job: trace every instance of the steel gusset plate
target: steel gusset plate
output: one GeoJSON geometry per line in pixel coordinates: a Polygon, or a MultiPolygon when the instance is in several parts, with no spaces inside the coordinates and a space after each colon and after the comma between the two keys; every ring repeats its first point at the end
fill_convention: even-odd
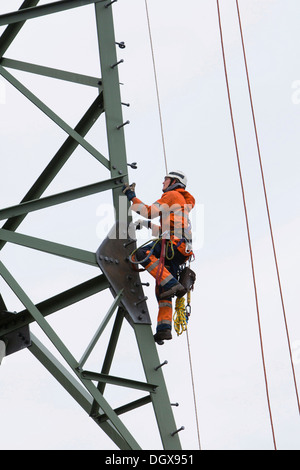
{"type": "Polygon", "coordinates": [[[108,280],[112,292],[115,297],[123,288],[123,293],[121,297],[121,303],[126,311],[125,315],[130,324],[151,324],[151,320],[149,314],[147,304],[147,297],[145,296],[140,277],[139,272],[135,270],[132,264],[129,260],[130,255],[136,247],[136,240],[128,237],[128,228],[126,224],[117,221],[109,233],[96,252],[97,263],[108,280]]]}
{"type": "MultiPolygon", "coordinates": [[[[30,326],[26,325],[19,328],[16,328],[13,332],[7,333],[0,337],[6,344],[6,356],[28,347],[31,345],[30,332],[29,327],[30,326]]],[[[0,326],[4,326],[9,323],[17,321],[16,314],[6,311],[0,311],[0,326]]]]}

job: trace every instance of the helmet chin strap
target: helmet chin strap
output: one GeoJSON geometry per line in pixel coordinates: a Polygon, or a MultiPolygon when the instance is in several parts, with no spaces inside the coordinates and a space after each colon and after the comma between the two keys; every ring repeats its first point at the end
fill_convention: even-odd
{"type": "Polygon", "coordinates": [[[169,185],[168,186],[163,192],[167,192],[174,189],[179,188],[185,188],[185,186],[181,183],[176,180],[177,179],[172,179],[174,180],[171,180],[169,185]]]}
{"type": "Polygon", "coordinates": [[[163,192],[169,191],[167,190],[174,184],[175,180],[175,179],[172,180],[170,179],[169,185],[165,188],[163,192]]]}

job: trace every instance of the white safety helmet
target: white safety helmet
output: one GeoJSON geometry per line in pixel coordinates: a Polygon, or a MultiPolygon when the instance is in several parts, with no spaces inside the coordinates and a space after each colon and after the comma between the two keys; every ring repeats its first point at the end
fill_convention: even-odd
{"type": "Polygon", "coordinates": [[[185,187],[187,184],[187,178],[183,172],[181,171],[177,171],[171,171],[165,176],[173,179],[175,178],[178,179],[180,183],[182,183],[185,187]]]}

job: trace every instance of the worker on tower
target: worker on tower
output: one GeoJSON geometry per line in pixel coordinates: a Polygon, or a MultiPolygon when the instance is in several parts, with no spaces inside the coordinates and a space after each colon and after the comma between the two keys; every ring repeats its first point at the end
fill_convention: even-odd
{"type": "Polygon", "coordinates": [[[131,209],[145,218],[138,221],[138,225],[151,228],[153,236],[158,237],[145,246],[138,248],[134,254],[135,262],[141,264],[156,280],[156,295],[158,302],[158,313],[156,333],[153,337],[158,344],[163,344],[163,340],[172,340],[172,296],[182,297],[186,293],[186,289],[178,280],[179,268],[193,255],[192,248],[192,234],[189,213],[195,204],[195,199],[186,189],[187,179],[182,171],[171,171],[165,177],[163,183],[163,193],[161,198],[149,206],[136,197],[135,190],[135,182],[131,185],[125,184],[122,191],[132,203],[131,209]],[[156,225],[149,220],[160,217],[160,224],[156,225]]]}

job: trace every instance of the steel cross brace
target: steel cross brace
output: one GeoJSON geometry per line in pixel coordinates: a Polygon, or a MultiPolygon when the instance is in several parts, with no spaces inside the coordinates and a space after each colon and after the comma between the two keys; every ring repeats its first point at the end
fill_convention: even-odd
{"type": "MultiPolygon", "coordinates": [[[[48,165],[24,197],[20,204],[0,210],[0,219],[7,219],[0,232],[0,250],[9,242],[97,267],[96,254],[87,250],[82,250],[14,232],[29,213],[105,190],[112,190],[113,202],[116,213],[125,207],[120,205],[121,186],[127,174],[127,164],[118,70],[119,63],[116,52],[111,2],[107,0],[62,0],[37,7],[39,0],[25,0],[18,11],[0,15],[0,25],[8,25],[0,38],[0,74],[13,86],[67,134],[67,138],[48,165]],[[3,57],[7,50],[21,30],[26,21],[36,18],[88,5],[94,5],[101,70],[101,78],[60,70],[3,57]],[[98,92],[98,96],[74,129],[70,126],[9,72],[8,68],[93,87],[98,92]],[[78,146],[83,148],[110,172],[110,177],[101,182],[42,198],[42,195],[78,146]],[[85,136],[102,113],[105,117],[108,149],[108,158],[86,140],[85,136]]],[[[5,322],[0,321],[0,338],[15,331],[20,327],[36,321],[76,376],[77,381],[32,334],[29,350],[49,371],[115,443],[119,448],[140,450],[140,446],[121,421],[119,415],[148,403],[152,403],[164,449],[180,449],[180,440],[174,432],[176,427],[159,360],[150,324],[131,322],[137,342],[146,378],[145,382],[121,378],[109,375],[123,320],[129,316],[122,302],[123,291],[115,292],[114,300],[81,359],[77,360],[45,319],[47,315],[111,287],[105,275],[103,274],[59,294],[36,305],[29,298],[1,261],[0,274],[26,308],[5,322]],[[101,372],[83,371],[82,367],[111,318],[115,318],[113,328],[101,372]],[[103,395],[107,383],[143,390],[149,395],[113,410],[103,395]],[[97,387],[92,381],[97,381],[97,387]]],[[[125,208],[128,223],[128,203],[125,208]]]]}
{"type": "Polygon", "coordinates": [[[140,447],[124,425],[96,387],[89,379],[85,379],[81,374],[79,364],[71,353],[40,312],[6,268],[0,260],[0,274],[6,282],[28,310],[34,319],[64,359],[69,366],[77,376],[79,380],[83,383],[85,387],[92,396],[99,406],[108,417],[111,422],[126,441],[128,445],[132,449],[138,450],[140,447]]]}
{"type": "Polygon", "coordinates": [[[120,181],[119,176],[108,180],[95,183],[71,190],[66,191],[61,193],[42,198],[39,198],[34,200],[22,202],[20,204],[3,209],[0,209],[0,220],[6,219],[22,215],[31,212],[67,202],[98,193],[104,191],[110,190],[123,185],[120,181]]]}
{"type": "MultiPolygon", "coordinates": [[[[34,200],[40,197],[50,184],[76,149],[79,144],[72,137],[68,137],[39,177],[21,201],[21,204],[34,200]]],[[[95,100],[75,128],[75,131],[81,135],[85,135],[103,112],[104,112],[103,103],[103,93],[101,93],[95,100]]],[[[8,219],[2,228],[9,230],[16,230],[27,214],[26,212],[22,215],[16,216],[8,219]]],[[[0,249],[2,249],[6,242],[0,242],[0,249]]]]}
{"type": "Polygon", "coordinates": [[[2,57],[1,62],[1,66],[22,71],[28,72],[39,75],[75,83],[97,88],[100,91],[102,91],[102,83],[100,78],[94,77],[76,73],[52,68],[12,59],[2,57]]]}
{"type": "MultiPolygon", "coordinates": [[[[94,278],[84,282],[56,295],[37,304],[36,307],[44,317],[63,309],[91,296],[92,296],[107,289],[110,285],[104,275],[99,275],[94,278]]],[[[30,312],[26,309],[19,312],[15,312],[11,319],[0,322],[0,337],[1,337],[31,323],[34,322],[34,318],[30,314],[30,312]]],[[[6,306],[3,307],[0,305],[1,310],[6,310],[6,306]]]]}
{"type": "Polygon", "coordinates": [[[59,1],[40,6],[31,7],[23,8],[15,12],[0,15],[0,26],[23,22],[29,19],[32,19],[47,15],[56,13],[79,7],[97,3],[105,0],[62,0],[59,1]]]}
{"type": "Polygon", "coordinates": [[[0,65],[0,74],[28,99],[34,104],[52,120],[60,127],[70,136],[75,140],[93,156],[107,168],[110,168],[109,161],[96,149],[54,112],[44,103],[38,98],[27,88],[23,84],[7,71],[4,67],[0,65]]]}
{"type": "MultiPolygon", "coordinates": [[[[131,450],[133,445],[127,441],[127,432],[124,438],[116,427],[110,422],[107,414],[103,410],[103,415],[107,419],[100,419],[100,415],[92,416],[91,412],[93,401],[97,400],[98,406],[101,406],[102,402],[99,398],[99,393],[96,397],[93,393],[94,390],[88,391],[84,386],[84,381],[81,385],[70,373],[44,345],[33,335],[31,335],[31,345],[28,349],[44,366],[62,386],[83,409],[94,421],[110,438],[120,449],[131,450]]],[[[115,413],[116,417],[124,411],[122,409],[113,411],[109,408],[110,414],[115,413]]],[[[133,409],[139,405],[134,406],[130,404],[126,406],[130,409],[133,409]]],[[[136,444],[134,443],[135,450],[139,450],[141,448],[136,444]]]]}

